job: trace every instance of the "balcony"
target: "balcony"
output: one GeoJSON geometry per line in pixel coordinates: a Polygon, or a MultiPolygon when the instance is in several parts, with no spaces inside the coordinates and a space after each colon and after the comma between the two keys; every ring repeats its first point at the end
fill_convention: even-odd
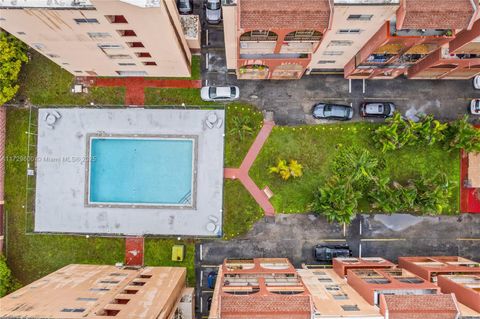
{"type": "Polygon", "coordinates": [[[404,29],[396,30],[396,20],[394,19],[390,21],[390,35],[397,37],[452,37],[454,33],[452,29],[404,29]]]}
{"type": "Polygon", "coordinates": [[[276,33],[269,31],[259,30],[255,30],[244,33],[240,36],[240,54],[265,54],[274,53],[278,37],[276,33]]]}
{"type": "Polygon", "coordinates": [[[463,53],[459,54],[451,53],[450,52],[448,48],[442,48],[441,53],[442,60],[443,59],[456,59],[460,60],[469,59],[475,59],[480,58],[480,52],[479,54],[471,53],[463,53]]]}
{"type": "Polygon", "coordinates": [[[304,53],[308,54],[313,53],[316,48],[319,44],[321,40],[323,35],[319,32],[314,30],[300,30],[289,33],[285,37],[280,52],[285,54],[292,53],[304,53]]]}
{"type": "Polygon", "coordinates": [[[269,69],[268,67],[264,65],[255,64],[253,65],[246,65],[239,68],[239,73],[238,75],[239,79],[265,79],[267,78],[269,73],[269,69]]]}

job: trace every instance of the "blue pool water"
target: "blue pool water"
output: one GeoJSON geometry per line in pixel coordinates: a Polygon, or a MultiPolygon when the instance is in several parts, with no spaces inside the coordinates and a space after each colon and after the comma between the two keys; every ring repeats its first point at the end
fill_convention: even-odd
{"type": "Polygon", "coordinates": [[[117,138],[92,138],[90,152],[89,203],[98,203],[141,204],[160,205],[191,205],[192,195],[193,161],[193,152],[194,142],[190,139],[145,139],[129,138],[125,139],[117,138]]]}

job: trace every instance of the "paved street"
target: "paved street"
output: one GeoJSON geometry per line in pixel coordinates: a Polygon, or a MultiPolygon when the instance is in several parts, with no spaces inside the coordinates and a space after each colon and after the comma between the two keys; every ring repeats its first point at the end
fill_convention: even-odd
{"type": "Polygon", "coordinates": [[[296,267],[300,267],[302,263],[315,264],[313,256],[313,247],[320,243],[348,243],[353,252],[354,256],[380,256],[396,262],[398,257],[412,255],[420,256],[425,255],[457,255],[476,260],[480,260],[480,214],[465,214],[458,216],[419,217],[406,214],[382,215],[358,215],[348,227],[344,230],[341,225],[328,223],[325,219],[312,215],[290,214],[276,214],[275,222],[263,220],[257,222],[252,230],[245,236],[229,241],[216,240],[212,241],[205,241],[197,246],[196,266],[197,278],[203,278],[197,281],[197,296],[202,296],[202,301],[198,300],[199,309],[206,311],[207,299],[213,292],[206,287],[208,273],[215,270],[215,266],[220,264],[226,258],[281,257],[288,257],[296,267]]]}

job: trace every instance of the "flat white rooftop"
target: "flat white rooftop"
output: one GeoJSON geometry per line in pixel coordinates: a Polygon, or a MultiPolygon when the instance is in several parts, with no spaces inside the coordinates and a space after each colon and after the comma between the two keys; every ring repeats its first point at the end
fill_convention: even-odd
{"type": "MultiPolygon", "coordinates": [[[[222,224],[224,129],[224,110],[190,110],[102,109],[71,108],[73,109],[40,109],[38,116],[38,138],[36,171],[35,232],[49,232],[124,235],[176,235],[199,236],[220,236],[222,224]],[[187,136],[196,140],[195,153],[195,170],[192,189],[194,201],[193,205],[168,206],[142,205],[120,205],[105,203],[91,206],[88,201],[90,160],[99,160],[90,158],[90,140],[92,136],[100,137],[119,136],[136,139],[153,136],[187,136]],[[206,120],[213,117],[216,121],[214,125],[206,120]]],[[[115,185],[108,184],[109,191],[115,192],[118,182],[118,189],[125,189],[125,181],[117,180],[116,175],[107,180],[115,185]]],[[[152,180],[145,180],[145,184],[139,183],[136,175],[135,190],[142,191],[142,186],[153,190],[152,180]]],[[[140,157],[146,162],[156,161],[154,167],[160,160],[157,152],[154,158],[140,157]]],[[[141,163],[135,162],[135,167],[124,169],[133,171],[125,175],[129,177],[137,169],[142,167],[141,163]]]]}

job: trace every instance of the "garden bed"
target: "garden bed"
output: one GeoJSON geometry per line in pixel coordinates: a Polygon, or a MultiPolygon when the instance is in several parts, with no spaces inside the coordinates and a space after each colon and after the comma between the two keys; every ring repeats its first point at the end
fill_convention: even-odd
{"type": "MultiPolygon", "coordinates": [[[[268,185],[275,195],[270,199],[278,213],[302,213],[309,212],[309,206],[313,199],[313,193],[319,186],[323,186],[331,174],[331,163],[337,153],[338,145],[346,146],[351,145],[370,150],[374,155],[384,159],[385,165],[383,172],[394,181],[405,184],[408,180],[418,178],[422,175],[431,176],[440,172],[447,173],[449,181],[456,182],[450,206],[446,213],[459,213],[459,175],[460,165],[458,151],[446,152],[440,145],[428,146],[410,146],[383,154],[372,139],[372,131],[377,128],[379,124],[359,123],[339,124],[292,127],[275,127],[250,171],[250,175],[261,189],[268,185]],[[302,177],[285,181],[276,175],[269,173],[269,167],[275,166],[279,159],[297,160],[304,168],[302,177]]],[[[361,200],[359,207],[360,212],[368,212],[373,211],[366,201],[361,200]]]]}

